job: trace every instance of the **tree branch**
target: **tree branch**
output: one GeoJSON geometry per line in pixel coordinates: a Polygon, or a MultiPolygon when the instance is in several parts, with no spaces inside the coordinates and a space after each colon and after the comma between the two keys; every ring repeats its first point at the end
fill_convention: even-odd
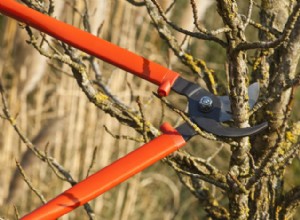
{"type": "Polygon", "coordinates": [[[237,46],[235,50],[240,51],[242,51],[254,49],[264,49],[275,48],[279,47],[282,43],[288,42],[290,36],[295,27],[295,25],[299,18],[300,14],[300,3],[298,0],[297,3],[294,8],[285,25],[284,29],[282,33],[278,38],[273,41],[268,41],[264,42],[260,41],[256,42],[242,42],[237,46]]]}
{"type": "Polygon", "coordinates": [[[279,215],[280,219],[290,219],[295,211],[296,208],[300,206],[300,186],[296,186],[288,192],[286,193],[280,205],[281,209],[280,208],[279,215]]]}
{"type": "MultiPolygon", "coordinates": [[[[66,171],[64,167],[58,163],[55,159],[47,156],[47,154],[42,152],[32,144],[32,142],[26,137],[18,126],[15,119],[12,117],[8,106],[8,102],[7,102],[5,93],[4,88],[1,81],[0,82],[0,92],[4,109],[3,107],[3,112],[6,118],[10,123],[13,127],[22,141],[40,160],[51,164],[51,167],[55,167],[59,173],[63,175],[65,178],[64,180],[68,182],[73,186],[77,183],[73,178],[70,173],[66,171]]],[[[32,187],[32,185],[28,179],[22,171],[23,169],[19,165],[17,162],[17,167],[20,169],[21,173],[24,177],[25,182],[26,182],[31,189],[38,195],[43,202],[46,201],[36,189],[32,187]]],[[[87,202],[85,205],[84,203],[84,208],[88,216],[89,216],[90,220],[94,220],[94,212],[90,205],[87,202]]]]}
{"type": "Polygon", "coordinates": [[[160,35],[167,43],[177,57],[196,74],[201,75],[201,71],[203,71],[206,80],[207,86],[210,91],[215,94],[217,93],[216,89],[216,85],[214,77],[214,71],[208,68],[206,64],[203,60],[193,58],[193,56],[185,52],[179,45],[177,41],[171,32],[167,27],[166,19],[164,15],[162,15],[162,9],[155,0],[145,0],[147,9],[149,14],[153,21],[156,28],[160,35]]]}

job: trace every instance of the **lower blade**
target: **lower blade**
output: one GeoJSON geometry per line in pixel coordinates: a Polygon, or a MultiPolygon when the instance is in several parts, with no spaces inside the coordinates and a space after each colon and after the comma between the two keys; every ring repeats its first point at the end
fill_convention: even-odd
{"type": "Polygon", "coordinates": [[[212,119],[206,118],[199,118],[201,117],[193,119],[193,120],[199,127],[208,132],[218,136],[225,137],[242,137],[254,135],[262,131],[268,127],[268,123],[266,122],[263,123],[252,127],[241,128],[227,127],[224,126],[220,123],[212,119]]]}

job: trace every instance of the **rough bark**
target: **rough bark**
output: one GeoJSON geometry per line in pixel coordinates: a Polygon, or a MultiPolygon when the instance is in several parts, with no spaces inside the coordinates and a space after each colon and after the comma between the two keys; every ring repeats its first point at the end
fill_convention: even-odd
{"type": "MultiPolygon", "coordinates": [[[[283,219],[278,214],[280,209],[279,205],[283,198],[283,190],[284,184],[283,175],[285,168],[278,163],[278,158],[282,157],[287,152],[291,145],[287,137],[290,129],[289,123],[289,119],[291,111],[294,92],[294,88],[284,90],[285,85],[296,77],[296,69],[299,59],[299,48],[300,44],[299,31],[300,20],[298,19],[294,27],[291,35],[289,41],[276,48],[272,49],[268,51],[269,55],[266,61],[263,65],[263,69],[269,69],[267,76],[262,72],[261,79],[268,84],[268,90],[267,94],[281,94],[278,98],[267,106],[265,117],[268,117],[269,125],[269,130],[263,138],[256,139],[253,143],[253,154],[256,159],[258,164],[264,164],[272,157],[275,161],[269,163],[268,174],[260,179],[251,192],[255,196],[251,199],[250,206],[250,219],[283,219]]],[[[261,20],[262,24],[266,25],[279,31],[283,31],[290,12],[289,1],[262,1],[261,20]]],[[[260,35],[260,40],[270,40],[264,35],[260,35]]]]}

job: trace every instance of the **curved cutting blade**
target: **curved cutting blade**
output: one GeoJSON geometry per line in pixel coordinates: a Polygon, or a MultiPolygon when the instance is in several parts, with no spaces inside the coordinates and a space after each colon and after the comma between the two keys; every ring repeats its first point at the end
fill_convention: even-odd
{"type": "Polygon", "coordinates": [[[210,133],[212,133],[218,136],[227,137],[243,137],[253,135],[258,133],[266,128],[267,128],[268,124],[267,122],[251,127],[244,128],[240,128],[226,127],[224,126],[220,123],[212,119],[199,117],[200,118],[193,118],[193,121],[201,128],[206,131],[210,133]]]}
{"type": "MultiPolygon", "coordinates": [[[[231,106],[229,96],[216,96],[210,93],[196,84],[179,77],[171,88],[176,92],[187,97],[189,102],[189,110],[188,112],[190,117],[199,127],[208,132],[214,134],[218,136],[229,137],[242,137],[256,134],[264,129],[268,126],[267,122],[257,125],[253,127],[241,128],[237,128],[227,127],[221,124],[221,122],[232,120],[231,106]],[[200,99],[207,96],[211,100],[213,104],[213,108],[208,111],[204,111],[200,109],[200,99]]],[[[248,89],[249,99],[249,105],[252,110],[259,96],[259,83],[255,83],[250,85],[248,89]]],[[[185,124],[177,128],[183,135],[186,140],[195,135],[194,129],[190,127],[186,124],[185,124]]]]}
{"type": "Polygon", "coordinates": [[[258,82],[251,84],[248,88],[249,104],[250,109],[252,110],[257,101],[259,97],[260,87],[258,82]]]}

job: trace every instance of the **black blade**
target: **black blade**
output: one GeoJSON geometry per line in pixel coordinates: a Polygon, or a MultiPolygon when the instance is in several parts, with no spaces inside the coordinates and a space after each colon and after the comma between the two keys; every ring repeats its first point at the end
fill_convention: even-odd
{"type": "Polygon", "coordinates": [[[182,124],[175,129],[182,135],[182,137],[186,140],[184,141],[188,141],[191,138],[196,135],[196,132],[193,127],[192,127],[187,123],[186,122],[182,124]]]}
{"type": "Polygon", "coordinates": [[[201,128],[206,131],[210,133],[212,133],[218,136],[227,137],[241,137],[250,136],[258,133],[268,127],[268,123],[266,122],[263,123],[252,127],[242,128],[225,127],[220,123],[212,119],[198,117],[200,118],[193,118],[193,121],[201,128]]]}
{"type": "Polygon", "coordinates": [[[189,98],[190,98],[196,93],[201,90],[201,92],[204,94],[202,95],[207,95],[217,97],[213,95],[213,94],[202,88],[197,84],[189,81],[181,77],[178,77],[172,87],[172,90],[179,94],[183,95],[189,98]]]}

